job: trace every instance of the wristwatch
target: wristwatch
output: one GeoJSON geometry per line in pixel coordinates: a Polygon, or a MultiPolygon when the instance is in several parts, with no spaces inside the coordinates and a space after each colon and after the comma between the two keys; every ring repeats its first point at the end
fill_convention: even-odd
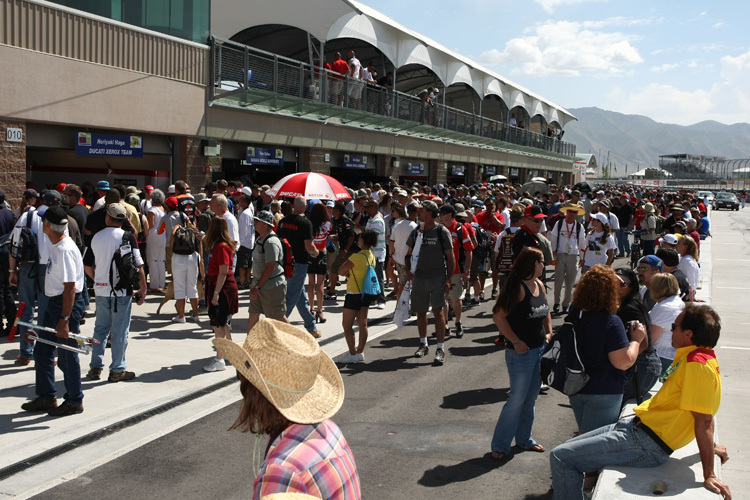
{"type": "Polygon", "coordinates": [[[68,322],[70,318],[70,316],[62,316],[61,319],[63,321],[68,322]]]}

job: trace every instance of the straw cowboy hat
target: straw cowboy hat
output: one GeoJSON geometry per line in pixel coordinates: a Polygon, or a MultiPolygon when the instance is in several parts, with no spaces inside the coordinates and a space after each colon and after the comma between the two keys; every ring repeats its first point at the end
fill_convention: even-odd
{"type": "Polygon", "coordinates": [[[585,209],[582,205],[574,203],[571,201],[566,203],[559,208],[559,211],[564,214],[568,211],[576,211],[577,215],[585,215],[585,209]]]}
{"type": "Polygon", "coordinates": [[[282,415],[292,422],[303,424],[318,423],[333,416],[342,405],[345,393],[343,381],[333,360],[323,351],[307,331],[283,322],[264,318],[249,332],[243,345],[225,339],[214,339],[213,342],[217,349],[253,386],[257,388],[282,415]]]}

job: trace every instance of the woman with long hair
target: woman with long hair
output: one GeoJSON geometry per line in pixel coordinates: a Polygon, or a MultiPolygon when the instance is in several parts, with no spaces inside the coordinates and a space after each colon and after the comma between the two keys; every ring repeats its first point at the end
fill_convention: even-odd
{"type": "MultiPolygon", "coordinates": [[[[205,298],[208,304],[208,314],[216,339],[227,339],[231,341],[231,318],[238,310],[238,289],[232,269],[234,254],[237,242],[233,241],[229,235],[227,221],[222,217],[213,217],[204,238],[205,247],[209,253],[209,262],[208,271],[205,282],[205,298]]],[[[226,366],[221,352],[217,351],[217,355],[203,370],[209,372],[224,370],[226,366]]]]}
{"type": "Polygon", "coordinates": [[[652,298],[656,303],[649,313],[651,324],[653,344],[662,363],[662,373],[668,369],[673,362],[676,350],[672,345],[672,325],[675,320],[684,309],[685,304],[679,296],[679,285],[677,279],[671,273],[658,273],[651,277],[649,289],[652,298]]]}
{"type": "Polygon", "coordinates": [[[630,330],[630,340],[621,319],[617,316],[620,282],[615,273],[610,267],[598,264],[582,276],[574,292],[570,311],[565,321],[576,325],[576,331],[580,336],[580,341],[577,345],[582,364],[590,378],[584,387],[577,393],[569,398],[581,434],[618,421],[626,379],[626,370],[635,363],[642,340],[646,338],[646,330],[644,324],[638,323],[630,330]]]}
{"type": "Polygon", "coordinates": [[[312,258],[308,266],[308,298],[310,305],[311,312],[315,317],[317,323],[325,323],[326,319],[323,313],[324,289],[326,275],[328,270],[326,249],[330,232],[332,227],[330,217],[324,204],[319,202],[312,205],[310,213],[310,219],[312,223],[314,236],[313,243],[319,252],[317,257],[312,258]],[[317,311],[315,305],[316,303],[315,298],[317,295],[317,311]]]}
{"type": "Polygon", "coordinates": [[[698,262],[699,255],[697,243],[689,236],[684,236],[679,239],[675,249],[681,257],[678,268],[684,272],[691,287],[691,300],[693,299],[699,283],[700,269],[698,262]]]}
{"type": "Polygon", "coordinates": [[[594,232],[588,233],[584,255],[579,264],[582,269],[582,274],[587,272],[589,269],[598,264],[610,266],[614,259],[614,253],[616,246],[610,227],[607,216],[601,213],[592,214],[591,223],[594,232]]]}
{"type": "Polygon", "coordinates": [[[646,327],[646,340],[642,342],[636,363],[627,371],[627,380],[623,395],[623,404],[635,397],[639,403],[645,398],[662,373],[660,360],[652,343],[650,318],[647,309],[640,296],[640,289],[636,272],[628,268],[621,268],[616,270],[619,285],[618,289],[619,303],[617,314],[626,327],[633,321],[638,321],[646,327]]]}
{"type": "Polygon", "coordinates": [[[178,208],[180,217],[172,232],[171,239],[172,261],[172,271],[175,305],[178,315],[172,318],[173,323],[186,323],[185,312],[186,301],[189,300],[192,308],[191,320],[199,324],[198,303],[198,280],[205,282],[203,258],[203,247],[196,227],[193,223],[195,206],[192,198],[186,197],[180,200],[178,208]],[[183,235],[185,230],[194,232],[194,245],[192,249],[176,248],[176,235],[179,229],[183,235]]]}
{"type": "Polygon", "coordinates": [[[343,276],[349,276],[347,283],[347,293],[344,304],[342,323],[347,344],[350,352],[339,361],[345,363],[359,363],[365,360],[363,352],[368,336],[367,317],[370,303],[363,293],[363,289],[367,272],[370,266],[375,267],[376,261],[371,248],[377,245],[377,233],[373,230],[365,230],[359,235],[358,244],[361,251],[350,256],[348,260],[339,267],[339,274],[343,276]],[[353,324],[356,318],[359,331],[358,341],[355,347],[353,324]]]}
{"type": "Polygon", "coordinates": [[[253,328],[242,345],[220,337],[214,340],[219,355],[226,357],[237,370],[242,398],[240,413],[232,428],[270,436],[263,460],[253,484],[253,499],[276,497],[276,493],[304,494],[332,500],[361,500],[361,489],[356,463],[347,442],[340,429],[331,419],[344,403],[344,385],[336,365],[306,331],[283,322],[263,318],[253,328]]]}
{"type": "Polygon", "coordinates": [[[151,206],[148,210],[147,219],[149,230],[147,238],[147,258],[149,271],[150,291],[162,291],[166,286],[166,233],[159,234],[158,230],[165,213],[164,203],[165,199],[164,193],[159,189],[155,189],[151,194],[151,206]]]}
{"type": "Polygon", "coordinates": [[[545,346],[552,334],[551,317],[543,283],[539,279],[544,271],[544,257],[541,251],[535,248],[527,247],[522,250],[513,266],[493,308],[493,319],[505,339],[505,359],[510,381],[510,393],[497,422],[491,444],[492,459],[502,460],[511,452],[511,444],[514,438],[517,446],[530,451],[543,452],[544,448],[531,437],[535,404],[541,386],[540,361],[545,346]]]}

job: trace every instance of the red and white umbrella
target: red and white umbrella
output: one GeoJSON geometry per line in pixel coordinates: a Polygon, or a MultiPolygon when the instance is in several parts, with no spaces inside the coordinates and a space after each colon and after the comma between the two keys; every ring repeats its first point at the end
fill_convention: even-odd
{"type": "Polygon", "coordinates": [[[335,201],[352,198],[344,186],[334,178],[328,175],[311,172],[301,172],[286,176],[276,183],[271,188],[267,193],[272,197],[279,198],[293,198],[300,195],[304,196],[308,199],[331,200],[335,201]]]}

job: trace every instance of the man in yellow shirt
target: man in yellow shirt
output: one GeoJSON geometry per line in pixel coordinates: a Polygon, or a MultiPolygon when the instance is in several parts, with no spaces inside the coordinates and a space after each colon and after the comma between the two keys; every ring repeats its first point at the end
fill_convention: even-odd
{"type": "Polygon", "coordinates": [[[718,478],[714,471],[714,454],[718,455],[723,463],[728,459],[726,448],[713,442],[714,426],[713,417],[719,409],[721,397],[721,384],[719,368],[713,348],[718,342],[721,327],[719,315],[709,306],[688,305],[672,325],[672,345],[677,349],[673,364],[661,376],[662,387],[656,395],[635,408],[636,417],[627,417],[615,423],[584,434],[558,446],[551,452],[550,461],[553,483],[554,499],[581,499],[584,473],[598,470],[605,466],[654,467],[665,463],[673,451],[687,445],[695,438],[699,448],[706,488],[731,500],[730,488],[718,478]]]}

